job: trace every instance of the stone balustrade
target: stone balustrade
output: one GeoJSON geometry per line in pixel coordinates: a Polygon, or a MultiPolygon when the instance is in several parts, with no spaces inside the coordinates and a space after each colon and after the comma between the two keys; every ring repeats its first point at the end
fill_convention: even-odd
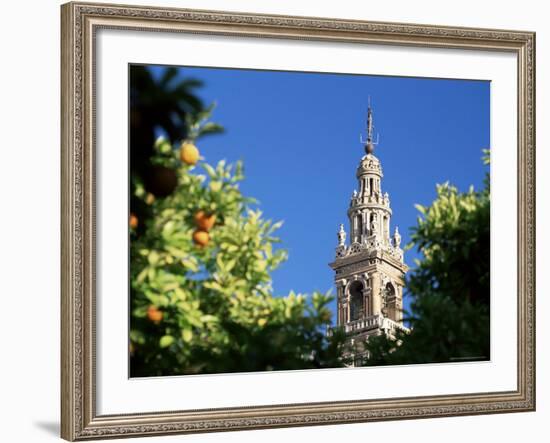
{"type": "Polygon", "coordinates": [[[397,330],[407,332],[410,330],[401,324],[381,315],[372,316],[346,323],[344,326],[344,330],[346,334],[354,334],[378,328],[384,330],[391,335],[394,335],[397,330]]]}

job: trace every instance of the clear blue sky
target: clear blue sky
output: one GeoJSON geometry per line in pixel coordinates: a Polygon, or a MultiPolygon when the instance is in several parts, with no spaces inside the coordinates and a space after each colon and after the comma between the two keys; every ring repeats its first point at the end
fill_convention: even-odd
{"type": "MultiPolygon", "coordinates": [[[[290,259],[272,274],[275,295],[286,295],[291,289],[301,293],[310,293],[314,290],[326,291],[333,287],[333,273],[327,264],[333,260],[338,224],[344,223],[348,232],[347,210],[351,194],[357,186],[355,170],[364,151],[358,135],[364,134],[368,96],[371,96],[375,128],[381,137],[375,152],[382,162],[383,172],[382,190],[389,193],[393,212],[391,231],[398,224],[405,245],[409,242],[410,228],[415,225],[418,213],[414,207],[416,202],[427,206],[435,197],[435,184],[449,181],[465,191],[470,185],[481,187],[486,170],[481,161],[482,149],[490,146],[490,83],[485,81],[429,79],[376,76],[181,67],[179,76],[201,79],[205,85],[195,92],[207,104],[216,100],[217,106],[212,119],[227,128],[225,134],[205,137],[198,142],[201,153],[210,164],[224,158],[232,162],[243,159],[246,178],[241,187],[244,194],[257,198],[266,218],[285,221],[279,235],[290,259]]],[[[405,254],[405,261],[412,267],[417,253],[412,249],[405,254]]],[[[158,75],[161,68],[156,67],[152,70],[158,75]]]]}

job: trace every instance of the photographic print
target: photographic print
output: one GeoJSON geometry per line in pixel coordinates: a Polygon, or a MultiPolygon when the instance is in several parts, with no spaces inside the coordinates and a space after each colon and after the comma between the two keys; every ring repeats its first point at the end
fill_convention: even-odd
{"type": "Polygon", "coordinates": [[[129,256],[130,322],[129,341],[130,377],[139,377],[479,361],[490,360],[490,81],[428,78],[133,64],[129,65],[129,256]]]}

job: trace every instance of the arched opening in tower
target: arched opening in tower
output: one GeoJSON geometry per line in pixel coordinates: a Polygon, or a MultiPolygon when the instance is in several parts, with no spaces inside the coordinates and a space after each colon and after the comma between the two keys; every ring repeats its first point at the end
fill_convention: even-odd
{"type": "Polygon", "coordinates": [[[356,241],[361,241],[361,237],[363,233],[362,215],[360,214],[358,214],[356,219],[357,229],[357,237],[356,241]]]}
{"type": "Polygon", "coordinates": [[[396,292],[395,288],[392,283],[388,282],[385,287],[386,311],[386,316],[392,320],[398,321],[397,301],[396,292]]]}
{"type": "Polygon", "coordinates": [[[363,283],[359,281],[354,281],[350,286],[350,321],[359,320],[365,316],[364,295],[364,288],[363,283]]]}

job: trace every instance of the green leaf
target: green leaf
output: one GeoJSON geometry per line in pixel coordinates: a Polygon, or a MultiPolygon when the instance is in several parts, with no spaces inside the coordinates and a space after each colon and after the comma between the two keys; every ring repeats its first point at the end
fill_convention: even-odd
{"type": "Polygon", "coordinates": [[[202,163],[203,168],[205,169],[210,178],[215,178],[216,176],[216,172],[212,166],[207,163],[202,163]]]}
{"type": "Polygon", "coordinates": [[[148,269],[146,266],[138,275],[136,278],[136,283],[143,283],[145,279],[148,275],[148,269]]]}
{"type": "Polygon", "coordinates": [[[199,131],[200,136],[211,134],[221,133],[224,132],[224,128],[220,125],[212,122],[208,122],[202,126],[199,131]]]}
{"type": "Polygon", "coordinates": [[[185,342],[189,343],[192,339],[193,338],[193,334],[191,329],[183,329],[182,332],[182,338],[185,342]]]}
{"type": "Polygon", "coordinates": [[[160,258],[158,253],[157,252],[153,250],[148,254],[148,260],[150,265],[154,265],[158,262],[159,258],[160,258]]]}
{"type": "Polygon", "coordinates": [[[214,192],[219,192],[222,188],[222,183],[219,181],[211,181],[209,187],[210,185],[210,189],[214,192]]]}
{"type": "Polygon", "coordinates": [[[193,258],[189,257],[181,260],[181,264],[186,268],[192,271],[193,272],[198,272],[199,268],[197,263],[193,258]]]}
{"type": "Polygon", "coordinates": [[[174,220],[170,220],[164,225],[162,231],[163,235],[167,236],[175,230],[175,222],[174,220]]]}
{"type": "Polygon", "coordinates": [[[204,315],[202,316],[201,316],[200,320],[205,323],[215,323],[219,322],[219,318],[213,315],[204,315]]]}
{"type": "Polygon", "coordinates": [[[161,348],[166,348],[170,346],[174,341],[175,340],[173,336],[167,335],[164,336],[160,338],[159,344],[161,348]]]}

